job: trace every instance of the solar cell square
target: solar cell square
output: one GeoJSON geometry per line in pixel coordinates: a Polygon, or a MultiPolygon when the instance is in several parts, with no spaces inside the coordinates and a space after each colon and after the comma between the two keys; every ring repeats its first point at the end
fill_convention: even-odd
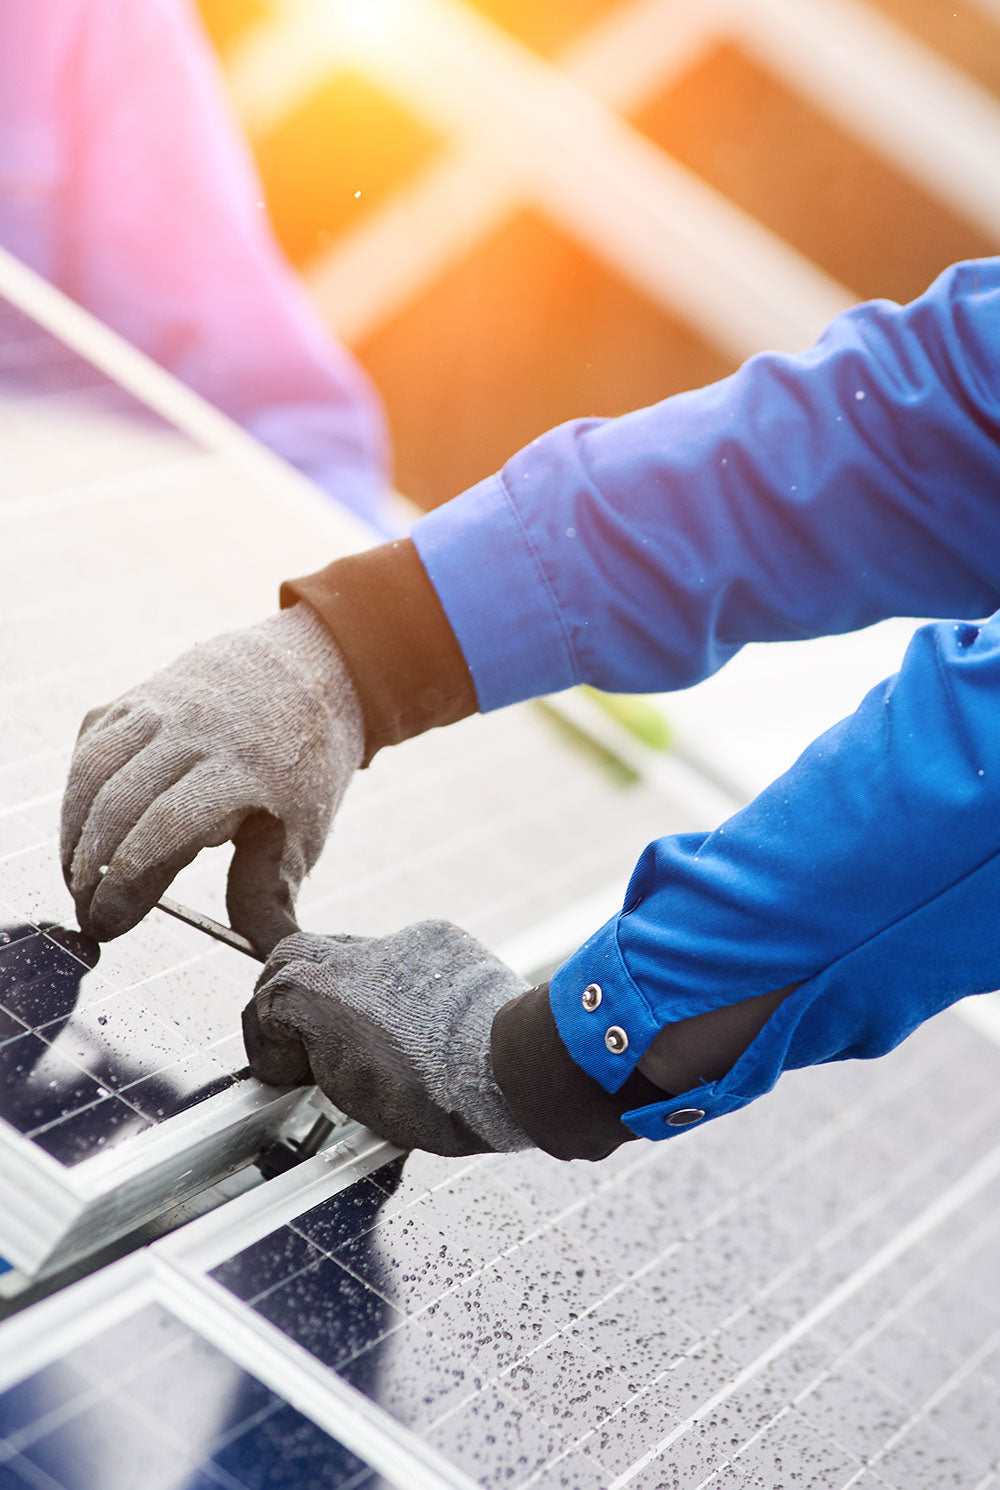
{"type": "Polygon", "coordinates": [[[986,1470],[952,1438],[947,1438],[925,1422],[916,1421],[882,1454],[876,1457],[873,1468],[898,1490],[917,1485],[934,1486],[936,1490],[977,1490],[986,1470]]]}
{"type": "Polygon", "coordinates": [[[635,1388],[626,1371],[618,1370],[571,1327],[521,1359],[500,1375],[501,1384],[523,1407],[560,1429],[572,1441],[581,1436],[581,1425],[586,1420],[596,1429],[634,1393],[635,1388]]]}
{"type": "Polygon", "coordinates": [[[250,1307],[324,1364],[337,1367],[387,1334],[402,1322],[403,1316],[392,1304],[331,1258],[322,1257],[254,1300],[250,1307]]]}
{"type": "Polygon", "coordinates": [[[488,1387],[432,1426],[426,1433],[426,1441],[468,1474],[477,1485],[487,1487],[521,1484],[563,1449],[564,1443],[558,1430],[524,1409],[502,1388],[488,1387]]]}
{"type": "Polygon", "coordinates": [[[343,1363],[338,1369],[341,1378],[406,1427],[418,1431],[424,1430],[477,1392],[483,1384],[483,1377],[448,1345],[436,1340],[418,1320],[410,1319],[380,1340],[343,1363]]]}
{"type": "MultiPolygon", "coordinates": [[[[997,1235],[995,1226],[997,1207],[993,1204],[982,1221],[972,1230],[961,1247],[960,1276],[965,1295],[959,1307],[967,1307],[967,1299],[985,1300],[986,1309],[995,1311],[999,1305],[995,1291],[997,1276],[997,1235]]],[[[994,1374],[1000,1376],[1000,1353],[994,1353],[987,1364],[994,1374]]]]}
{"type": "Polygon", "coordinates": [[[676,1310],[703,1335],[722,1326],[748,1304],[783,1269],[790,1252],[789,1240],[782,1235],[783,1245],[769,1258],[766,1245],[775,1235],[770,1212],[760,1218],[760,1239],[755,1228],[742,1227],[740,1217],[730,1217],[723,1233],[718,1226],[708,1228],[697,1237],[671,1250],[661,1258],[651,1257],[642,1269],[642,1289],[652,1305],[676,1310]]]}
{"type": "Polygon", "coordinates": [[[152,1122],[161,1122],[193,1107],[234,1086],[237,1077],[232,1068],[243,1058],[242,1046],[235,1052],[224,1042],[174,1062],[122,1089],[122,1098],[152,1122]]]}
{"type": "MultiPolygon", "coordinates": [[[[472,1172],[479,1186],[477,1203],[503,1205],[508,1191],[529,1210],[537,1229],[581,1204],[585,1197],[606,1185],[616,1173],[615,1156],[597,1165],[579,1161],[554,1164],[549,1156],[534,1148],[512,1155],[488,1156],[478,1161],[472,1172]]],[[[432,1180],[431,1194],[449,1177],[440,1169],[432,1180]]],[[[620,1151],[630,1159],[635,1148],[645,1153],[646,1145],[638,1143],[620,1151]]],[[[421,1164],[422,1174],[427,1167],[421,1164]]]]}
{"type": "Polygon", "coordinates": [[[97,1102],[103,1094],[99,1083],[34,1033],[27,1032],[0,1045],[0,1117],[20,1133],[27,1136],[97,1102]]]}
{"type": "Polygon", "coordinates": [[[682,1481],[697,1485],[719,1464],[770,1424],[788,1398],[765,1385],[748,1385],[745,1390],[727,1390],[740,1379],[738,1369],[718,1338],[705,1341],[651,1383],[604,1426],[592,1452],[623,1475],[648,1457],[654,1462],[670,1462],[675,1471],[683,1467],[682,1481]],[[663,1460],[663,1446],[669,1442],[669,1455],[663,1460]],[[632,1454],[622,1452],[632,1445],[632,1454]]]}
{"type": "Polygon", "coordinates": [[[405,1314],[416,1313],[464,1280],[475,1270],[475,1260],[459,1246],[451,1242],[428,1214],[421,1216],[415,1207],[391,1216],[338,1249],[336,1260],[405,1314]]]}
{"type": "MultiPolygon", "coordinates": [[[[28,923],[8,923],[2,928],[5,938],[0,947],[0,1005],[36,1031],[72,1013],[80,1004],[101,1003],[115,991],[101,977],[88,971],[98,961],[99,949],[95,943],[89,943],[89,959],[84,961],[83,945],[76,957],[28,923]]],[[[77,934],[77,942],[82,945],[87,940],[77,934]]]]}
{"type": "Polygon", "coordinates": [[[883,1211],[878,1224],[852,1230],[843,1240],[843,1246],[836,1242],[817,1252],[806,1250],[794,1271],[781,1276],[775,1286],[767,1291],[767,1302],[790,1324],[832,1296],[837,1296],[837,1305],[823,1320],[823,1336],[845,1347],[851,1344],[891,1305],[904,1298],[912,1286],[927,1276],[929,1261],[918,1247],[906,1249],[899,1258],[887,1261],[885,1267],[842,1298],[836,1293],[883,1243],[894,1235],[896,1228],[891,1217],[883,1211]],[[863,1241],[872,1244],[866,1253],[863,1241]]]}
{"type": "Polygon", "coordinates": [[[233,1083],[244,1079],[246,1054],[241,1028],[235,1030],[214,1043],[210,1048],[212,1054],[221,1062],[228,1073],[227,1082],[233,1083]]]}
{"type": "Polygon", "coordinates": [[[115,994],[97,1006],[78,1007],[63,1024],[44,1026],[41,1032],[59,1053],[66,1055],[111,1090],[131,1088],[146,1070],[161,1070],[195,1053],[197,1049],[175,1022],[160,1015],[154,1006],[132,994],[115,994]]]}
{"type": "Polygon", "coordinates": [[[580,1453],[572,1453],[542,1468],[538,1473],[525,1483],[533,1490],[606,1490],[607,1478],[603,1470],[580,1453]]]}
{"type": "MultiPolygon", "coordinates": [[[[977,1354],[977,1377],[983,1384],[984,1390],[992,1392],[996,1387],[1000,1386],[1000,1343],[995,1348],[986,1350],[984,1354],[977,1354]]],[[[996,1251],[999,1239],[995,1232],[993,1239],[994,1265],[995,1266],[996,1251]]]]}
{"type": "Polygon", "coordinates": [[[840,1236],[852,1220],[876,1199],[883,1204],[886,1193],[901,1187],[901,1176],[914,1168],[914,1153],[903,1159],[890,1157],[878,1144],[865,1142],[864,1183],[859,1185],[857,1176],[846,1173],[836,1162],[836,1149],[843,1136],[831,1131],[828,1142],[804,1154],[783,1172],[775,1175],[770,1188],[774,1215],[777,1223],[786,1222],[801,1239],[803,1217],[808,1217],[810,1245],[819,1246],[825,1237],[840,1236]]]}
{"type": "Polygon", "coordinates": [[[728,1380],[718,1402],[698,1426],[708,1428],[721,1423],[726,1427],[727,1453],[736,1453],[741,1445],[750,1442],[761,1432],[770,1433],[772,1426],[805,1395],[806,1388],[816,1382],[830,1366],[831,1354],[810,1333],[777,1355],[776,1359],[756,1370],[751,1378],[743,1383],[735,1372],[728,1380]]]}
{"type": "MultiPolygon", "coordinates": [[[[869,1467],[851,1486],[851,1490],[903,1490],[902,1486],[892,1485],[881,1475],[869,1467]]],[[[974,1490],[996,1490],[990,1481],[985,1481],[976,1486],[974,1490]]]]}
{"type": "Polygon", "coordinates": [[[247,1428],[213,1455],[212,1463],[242,1490],[300,1490],[304,1484],[315,1490],[350,1490],[368,1478],[370,1472],[364,1462],[286,1403],[247,1428]]]}
{"type": "Polygon", "coordinates": [[[275,1287],[286,1282],[307,1267],[323,1260],[324,1253],[291,1227],[283,1227],[236,1254],[212,1270],[211,1276],[239,1298],[252,1303],[275,1287]]]}
{"type": "Polygon", "coordinates": [[[799,1403],[800,1409],[815,1428],[861,1460],[867,1460],[906,1425],[913,1407],[887,1391],[879,1384],[855,1371],[847,1364],[832,1371],[799,1403]]]}
{"type": "MultiPolygon", "coordinates": [[[[637,1158],[638,1170],[614,1182],[610,1204],[636,1211],[636,1225],[651,1245],[643,1260],[650,1260],[676,1240],[692,1235],[725,1205],[731,1203],[733,1180],[701,1140],[708,1135],[692,1133],[693,1143],[672,1158],[670,1168],[670,1202],[667,1206],[660,1191],[662,1157],[652,1145],[637,1158]]],[[[608,1202],[598,1195],[597,1209],[608,1202]]]]}
{"type": "MultiPolygon", "coordinates": [[[[100,945],[100,976],[118,989],[145,986],[158,976],[168,976],[214,956],[214,948],[207,944],[204,934],[159,912],[154,912],[128,934],[100,945]]],[[[77,955],[76,946],[80,934],[64,928],[50,927],[46,933],[49,938],[77,955]]]]}
{"type": "Polygon", "coordinates": [[[141,997],[151,1011],[161,1011],[187,1040],[200,1048],[209,1047],[240,1031],[240,1012],[251,995],[258,968],[252,960],[234,951],[231,956],[239,959],[236,967],[218,957],[203,933],[196,933],[202,940],[202,956],[192,963],[149,976],[141,985],[141,997]]]}
{"type": "MultiPolygon", "coordinates": [[[[54,374],[65,386],[46,387],[17,377],[7,382],[0,396],[0,444],[6,476],[0,510],[15,513],[18,504],[91,487],[96,493],[125,480],[136,488],[146,483],[155,469],[192,463],[198,453],[191,442],[126,391],[89,370],[75,375],[69,367],[54,374]]],[[[54,595],[50,615],[65,602],[54,595]]],[[[28,677],[23,666],[14,676],[28,677]]]]}
{"type": "MultiPolygon", "coordinates": [[[[626,1472],[656,1446],[678,1422],[675,1412],[655,1389],[641,1395],[630,1397],[622,1407],[598,1427],[594,1436],[583,1443],[581,1449],[588,1459],[601,1466],[607,1482],[626,1472]]],[[[690,1472],[691,1442],[685,1442],[677,1454],[690,1472]]],[[[699,1444],[694,1450],[694,1460],[704,1471],[706,1455],[705,1444],[699,1444]]]]}
{"type": "Polygon", "coordinates": [[[383,1193],[384,1199],[379,1211],[379,1218],[384,1219],[427,1197],[455,1176],[479,1167],[484,1162],[482,1158],[466,1161],[451,1159],[418,1150],[391,1160],[376,1169],[366,1178],[383,1193]]]}
{"type": "MultiPolygon", "coordinates": [[[[670,1372],[670,1385],[674,1395],[688,1393],[691,1382],[700,1382],[706,1370],[706,1356],[696,1350],[702,1338],[670,1302],[654,1299],[643,1287],[641,1281],[633,1281],[629,1286],[621,1287],[598,1302],[573,1325],[573,1337],[584,1343],[615,1377],[627,1384],[630,1396],[670,1372]]],[[[719,1370],[724,1361],[717,1343],[712,1340],[709,1350],[712,1360],[711,1371],[719,1370]]]]}
{"type": "Polygon", "coordinates": [[[889,1315],[883,1323],[876,1321],[870,1335],[850,1357],[850,1367],[878,1392],[884,1391],[914,1411],[940,1389],[953,1373],[954,1363],[946,1339],[932,1337],[921,1329],[908,1310],[905,1315],[889,1315]]]}
{"type": "Polygon", "coordinates": [[[192,1331],[175,1313],[156,1300],[126,1313],[112,1325],[90,1331],[82,1342],[74,1345],[63,1358],[65,1362],[97,1384],[115,1380],[132,1372],[137,1361],[149,1363],[173,1352],[192,1339],[192,1331]]]}
{"type": "Polygon", "coordinates": [[[590,1305],[610,1294],[621,1281],[621,1274],[610,1262],[593,1259],[584,1242],[573,1238],[571,1220],[566,1227],[553,1225],[498,1259],[495,1268],[501,1280],[514,1295],[559,1328],[578,1318],[590,1305]]]}
{"type": "Polygon", "coordinates": [[[97,1154],[104,1148],[148,1130],[152,1122],[123,1099],[105,1098],[30,1135],[36,1146],[64,1165],[71,1166],[97,1154]]]}
{"type": "MultiPolygon", "coordinates": [[[[1000,1308],[994,1287],[986,1290],[970,1287],[964,1275],[964,1254],[960,1253],[954,1259],[952,1267],[916,1300],[914,1313],[922,1328],[933,1337],[946,1338],[952,1351],[964,1358],[981,1350],[987,1341],[996,1341],[1000,1332],[1000,1308]]],[[[992,1248],[995,1263],[1000,1255],[995,1234],[992,1248]]]]}
{"type": "Polygon", "coordinates": [[[423,1199],[416,1202],[417,1213],[425,1222],[445,1231],[450,1244],[479,1266],[485,1265],[524,1240],[540,1227],[543,1219],[528,1197],[521,1195],[516,1182],[494,1188],[487,1182],[493,1168],[487,1163],[456,1174],[455,1178],[439,1185],[423,1199]]]}
{"type": "MultiPolygon", "coordinates": [[[[904,1318],[911,1324],[923,1328],[921,1300],[941,1267],[949,1268],[955,1264],[951,1258],[941,1258],[933,1247],[914,1246],[896,1260],[889,1262],[839,1303],[822,1322],[823,1337],[842,1349],[849,1349],[877,1329],[882,1319],[904,1318]]],[[[964,1319],[953,1321],[943,1336],[934,1331],[926,1332],[949,1341],[949,1352],[955,1348],[952,1342],[970,1332],[978,1346],[987,1330],[964,1319]]],[[[776,1303],[788,1309],[788,1319],[796,1312],[782,1296],[776,1303]]],[[[965,1347],[959,1343],[960,1353],[965,1347]]]]}
{"type": "Polygon", "coordinates": [[[820,1436],[805,1419],[794,1411],[781,1416],[769,1432],[755,1439],[733,1456],[731,1467],[723,1468],[705,1482],[705,1490],[721,1490],[736,1483],[747,1490],[772,1490],[794,1474],[800,1484],[813,1490],[845,1490],[855,1479],[863,1467],[861,1461],[820,1436]]]}
{"type": "Polygon", "coordinates": [[[280,1398],[256,1378],[237,1367],[222,1351],[194,1334],[175,1348],[150,1364],[140,1358],[120,1381],[121,1396],[158,1422],[163,1429],[209,1449],[213,1453],[236,1438],[244,1429],[280,1407],[280,1398]]]}
{"type": "Polygon", "coordinates": [[[549,1320],[508,1288],[493,1270],[487,1269],[447,1293],[426,1308],[418,1317],[431,1336],[464,1359],[486,1379],[497,1377],[543,1344],[556,1338],[558,1332],[549,1320]]]}
{"type": "MultiPolygon", "coordinates": [[[[293,1230],[300,1233],[328,1254],[336,1253],[341,1247],[372,1228],[386,1213],[391,1198],[377,1181],[375,1175],[359,1181],[300,1215],[292,1224],[293,1230]]],[[[383,1181],[392,1183],[391,1177],[385,1174],[383,1181]]]]}
{"type": "MultiPolygon", "coordinates": [[[[671,1431],[678,1436],[664,1448],[665,1434],[651,1433],[637,1462],[623,1472],[629,1476],[630,1490],[633,1483],[643,1489],[672,1487],[699,1487],[712,1478],[718,1466],[725,1463],[754,1432],[753,1422],[768,1421],[760,1409],[749,1416],[741,1410],[742,1404],[726,1401],[717,1408],[687,1425],[682,1420],[671,1431]]],[[[736,1473],[728,1470],[733,1487],[742,1484],[736,1473]]]]}
{"type": "MultiPolygon", "coordinates": [[[[0,860],[0,899],[13,908],[14,914],[4,929],[11,931],[13,926],[71,926],[74,920],[72,902],[64,883],[53,842],[45,842],[18,853],[9,855],[0,860]]],[[[65,775],[53,773],[52,787],[61,790],[65,775]]]]}
{"type": "Polygon", "coordinates": [[[0,1461],[13,1456],[21,1445],[27,1441],[36,1425],[42,1425],[73,1408],[74,1404],[93,1398],[96,1389],[91,1379],[67,1361],[57,1361],[30,1375],[0,1395],[0,1461]]]}
{"type": "Polygon", "coordinates": [[[123,1399],[103,1396],[69,1419],[31,1440],[20,1449],[21,1456],[63,1490],[92,1490],[95,1485],[105,1483],[110,1468],[115,1462],[127,1464],[135,1482],[156,1490],[167,1490],[197,1465],[194,1454],[123,1399]]]}
{"type": "MultiPolygon", "coordinates": [[[[39,810],[39,803],[32,807],[22,804],[22,810],[18,812],[9,810],[0,817],[0,856],[8,856],[36,846],[44,839],[53,835],[54,825],[50,821],[41,828],[35,820],[35,812],[39,810]]],[[[49,803],[49,811],[54,812],[54,805],[49,803]]]]}

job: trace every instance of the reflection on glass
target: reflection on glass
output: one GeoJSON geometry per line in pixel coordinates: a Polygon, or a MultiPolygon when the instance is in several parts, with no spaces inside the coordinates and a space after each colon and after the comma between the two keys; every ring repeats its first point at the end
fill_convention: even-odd
{"type": "Polygon", "coordinates": [[[168,1015],[144,1003],[141,987],[120,993],[99,976],[99,945],[77,931],[47,923],[37,926],[21,922],[0,927],[0,1118],[63,1162],[74,1163],[109,1144],[208,1098],[232,1083],[233,1076],[215,1055],[199,1049],[168,1015]]]}

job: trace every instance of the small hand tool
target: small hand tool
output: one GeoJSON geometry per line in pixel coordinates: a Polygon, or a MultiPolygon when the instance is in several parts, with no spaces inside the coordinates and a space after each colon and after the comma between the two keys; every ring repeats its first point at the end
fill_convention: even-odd
{"type": "Polygon", "coordinates": [[[252,958],[261,963],[266,959],[256,951],[248,939],[204,914],[195,911],[167,897],[163,897],[156,904],[157,908],[252,958]]]}
{"type": "MultiPolygon", "coordinates": [[[[256,1162],[265,1179],[272,1178],[303,1162],[317,1153],[336,1126],[334,1120],[324,1115],[319,1115],[302,1139],[275,1140],[265,1149],[256,1162]]],[[[195,911],[167,897],[163,897],[157,904],[157,908],[259,962],[265,960],[246,938],[204,914],[195,911]]],[[[235,1073],[238,1078],[250,1078],[249,1067],[235,1073]]]]}

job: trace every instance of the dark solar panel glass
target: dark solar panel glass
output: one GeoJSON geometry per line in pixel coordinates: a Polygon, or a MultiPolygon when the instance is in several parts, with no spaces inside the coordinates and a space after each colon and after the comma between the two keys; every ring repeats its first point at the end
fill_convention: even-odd
{"type": "MultiPolygon", "coordinates": [[[[9,923],[0,934],[0,997],[0,1117],[62,1162],[70,1164],[212,1096],[233,1083],[232,1066],[242,1059],[241,1047],[227,1041],[237,1031],[219,1021],[215,1039],[198,1044],[197,1031],[177,1019],[177,1007],[165,998],[158,1004],[143,987],[104,978],[98,966],[99,948],[78,933],[52,926],[43,931],[24,923],[9,923]]],[[[204,992],[203,971],[196,966],[189,972],[191,1003],[204,992]]]]}
{"type": "Polygon", "coordinates": [[[305,1486],[329,1490],[351,1490],[374,1483],[370,1467],[161,1305],[152,1303],[74,1349],[67,1359],[51,1364],[0,1395],[0,1486],[53,1486],[61,1490],[177,1490],[282,1490],[305,1486]]]}

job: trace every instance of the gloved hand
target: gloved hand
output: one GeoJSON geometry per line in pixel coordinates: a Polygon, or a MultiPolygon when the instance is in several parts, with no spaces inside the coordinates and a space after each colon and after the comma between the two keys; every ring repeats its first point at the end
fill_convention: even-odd
{"type": "Polygon", "coordinates": [[[490,1055],[490,1031],[496,1011],[528,986],[472,937],[450,923],[427,921],[382,938],[299,934],[288,937],[270,955],[242,1019],[251,1071],[263,1082],[277,1086],[316,1083],[336,1106],[404,1149],[421,1148],[448,1156],[531,1147],[495,1081],[490,1055]]]}
{"type": "Polygon", "coordinates": [[[227,906],[231,922],[264,955],[294,928],[293,905],[301,880],[316,862],[349,779],[363,757],[364,729],[361,706],[340,650],[313,610],[301,603],[249,629],[220,636],[193,649],[109,705],[86,715],[77,741],[63,804],[61,849],[64,874],[73,895],[81,928],[96,939],[111,939],[134,926],[164,893],[176,873],[203,848],[234,840],[235,850],[228,878],[227,906]]]}

